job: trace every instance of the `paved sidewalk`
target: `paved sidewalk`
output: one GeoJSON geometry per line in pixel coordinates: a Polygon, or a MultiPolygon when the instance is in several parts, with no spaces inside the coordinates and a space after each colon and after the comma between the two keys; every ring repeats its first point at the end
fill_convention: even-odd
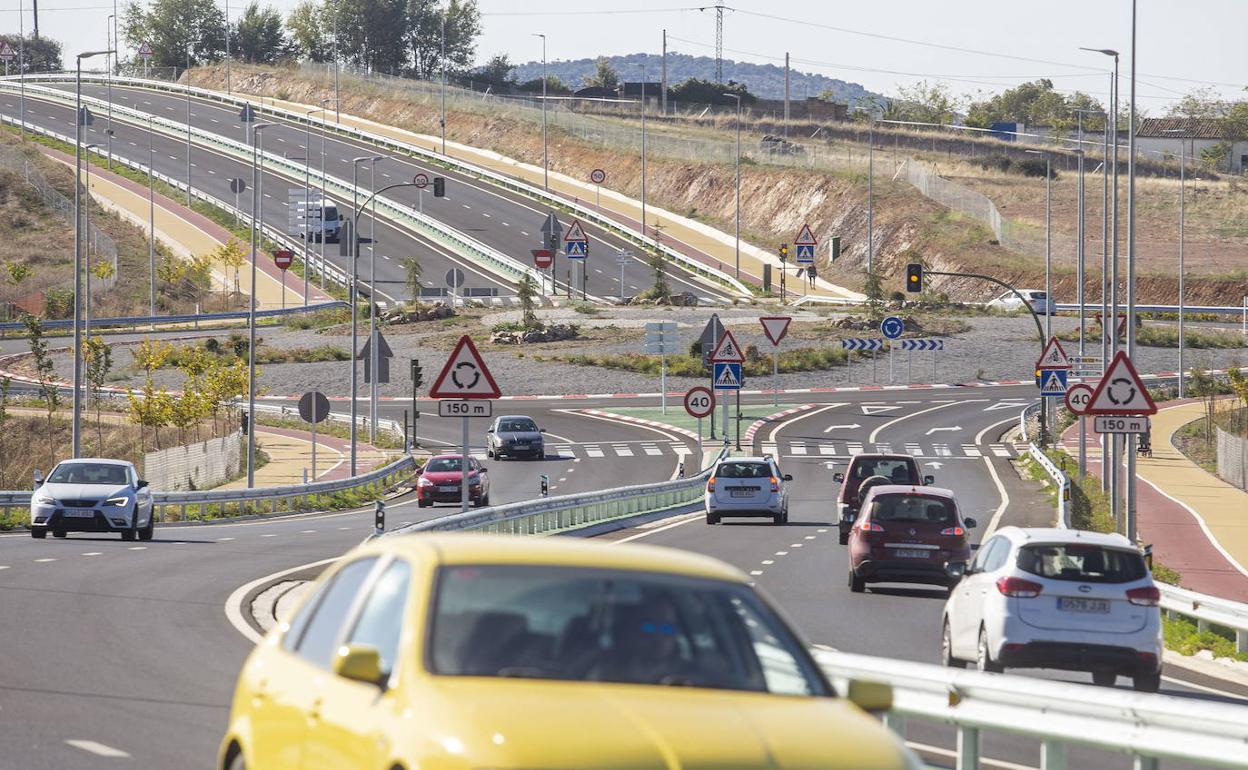
{"type": "MultiPolygon", "coordinates": [[[[309,481],[347,478],[350,474],[350,441],[318,433],[316,442],[317,450],[317,464],[315,478],[312,471],[312,445],[311,432],[264,426],[256,426],[257,447],[269,455],[269,462],[255,471],[255,487],[281,486],[305,483],[309,481]]],[[[391,454],[361,441],[357,446],[357,473],[361,474],[386,463],[391,454]]],[[[247,486],[244,477],[215,489],[235,489],[247,486]]]]}
{"type": "MultiPolygon", "coordinates": [[[[662,239],[675,249],[709,266],[731,272],[735,264],[735,240],[733,236],[707,225],[647,203],[646,211],[648,234],[655,224],[662,225],[662,239]]],[[[448,155],[537,186],[543,184],[543,171],[541,167],[523,163],[495,152],[450,141],[446,144],[448,155]]],[[[436,152],[441,150],[441,138],[388,126],[368,119],[342,113],[340,123],[436,152]]],[[[640,230],[641,202],[605,187],[601,192],[599,211],[603,216],[640,230]]],[[[549,174],[550,190],[563,197],[593,208],[597,190],[593,184],[551,170],[549,174]]],[[[779,258],[768,251],[742,241],[740,259],[742,279],[761,284],[764,264],[771,264],[774,272],[780,268],[779,258]]],[[[809,293],[815,296],[861,298],[861,294],[819,278],[815,289],[809,293]]],[[[247,96],[300,113],[314,108],[303,104],[266,97],[247,96]]],[[[801,295],[796,288],[804,283],[801,279],[791,278],[795,282],[789,294],[801,295]]]]}
{"type": "MultiPolygon", "coordinates": [[[[1213,476],[1186,458],[1172,443],[1172,435],[1186,423],[1203,416],[1203,408],[1199,401],[1166,402],[1152,419],[1153,457],[1137,459],[1138,492],[1139,535],[1143,542],[1153,544],[1154,554],[1158,561],[1180,572],[1183,586],[1189,589],[1238,601],[1248,601],[1248,494],[1213,476]]],[[[1097,436],[1089,430],[1088,472],[1099,477],[1101,460],[1097,436]]],[[[1077,456],[1078,424],[1067,429],[1062,436],[1062,444],[1073,456],[1077,456]]]]}
{"type": "MultiPolygon", "coordinates": [[[[235,236],[206,217],[158,193],[154,198],[154,221],[157,240],[182,259],[211,252],[235,236]]],[[[146,186],[93,165],[90,174],[90,192],[99,204],[146,231],[148,225],[149,205],[146,186]]],[[[269,255],[262,253],[257,272],[258,280],[257,308],[262,309],[276,309],[282,306],[284,289],[286,307],[302,304],[303,279],[292,272],[277,269],[269,255]]],[[[212,280],[214,289],[233,284],[232,270],[214,262],[212,280]]],[[[245,295],[251,291],[250,265],[244,264],[239,270],[239,290],[245,295]]],[[[43,154],[72,167],[73,158],[52,148],[40,148],[43,154]]],[[[328,301],[332,298],[309,284],[309,302],[328,301]]]]}

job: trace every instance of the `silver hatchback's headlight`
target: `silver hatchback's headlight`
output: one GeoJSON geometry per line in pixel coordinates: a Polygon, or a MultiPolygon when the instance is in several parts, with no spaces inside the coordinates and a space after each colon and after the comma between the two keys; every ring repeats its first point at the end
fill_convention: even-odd
{"type": "Polygon", "coordinates": [[[55,505],[57,500],[43,493],[35,493],[32,498],[32,502],[37,505],[55,505]]]}
{"type": "Polygon", "coordinates": [[[125,507],[131,500],[125,496],[119,496],[117,497],[110,498],[104,502],[104,507],[125,507]]]}

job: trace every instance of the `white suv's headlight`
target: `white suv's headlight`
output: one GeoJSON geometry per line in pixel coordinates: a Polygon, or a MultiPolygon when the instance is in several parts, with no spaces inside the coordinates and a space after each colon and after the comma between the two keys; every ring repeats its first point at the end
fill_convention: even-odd
{"type": "Polygon", "coordinates": [[[125,507],[130,501],[128,497],[122,496],[110,498],[103,503],[106,507],[110,506],[115,507],[125,507]]]}
{"type": "Polygon", "coordinates": [[[56,503],[55,499],[43,493],[37,493],[33,495],[32,502],[37,505],[55,505],[56,503]]]}

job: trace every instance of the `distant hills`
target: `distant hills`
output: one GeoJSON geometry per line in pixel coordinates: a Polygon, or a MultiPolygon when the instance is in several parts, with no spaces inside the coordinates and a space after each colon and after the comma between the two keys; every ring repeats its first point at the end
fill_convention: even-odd
{"type": "MultiPolygon", "coordinates": [[[[760,98],[780,99],[784,94],[784,67],[771,64],[758,64],[724,59],[723,64],[723,79],[745,84],[749,91],[760,98]]],[[[874,95],[859,84],[792,69],[790,73],[790,97],[795,100],[818,96],[826,91],[831,92],[834,100],[853,104],[859,99],[874,95]]],[[[715,58],[706,56],[693,56],[669,51],[667,59],[669,87],[691,78],[715,80],[715,58]]],[[[607,57],[623,81],[638,81],[642,79],[641,65],[645,65],[646,81],[659,82],[662,62],[660,54],[638,54],[607,57]]],[[[547,71],[575,90],[582,87],[585,79],[592,76],[596,68],[595,59],[585,59],[547,62],[547,71]]],[[[541,76],[542,64],[538,61],[517,65],[512,72],[521,82],[541,76]]]]}

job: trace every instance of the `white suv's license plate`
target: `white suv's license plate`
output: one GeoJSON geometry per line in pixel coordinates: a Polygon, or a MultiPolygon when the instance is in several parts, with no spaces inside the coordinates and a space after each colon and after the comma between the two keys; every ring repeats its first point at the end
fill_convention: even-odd
{"type": "Polygon", "coordinates": [[[1092,613],[1107,614],[1110,609],[1108,600],[1100,599],[1092,599],[1076,597],[1058,597],[1057,604],[1059,610],[1083,613],[1092,613]]]}
{"type": "Polygon", "coordinates": [[[78,518],[94,518],[94,512],[90,509],[65,509],[63,514],[65,517],[78,518]]]}
{"type": "Polygon", "coordinates": [[[741,489],[730,489],[730,496],[734,498],[745,498],[752,497],[755,491],[755,490],[747,488],[741,489]]]}
{"type": "Polygon", "coordinates": [[[895,549],[893,553],[898,558],[926,558],[928,555],[928,551],[924,550],[910,549],[895,549]]]}

